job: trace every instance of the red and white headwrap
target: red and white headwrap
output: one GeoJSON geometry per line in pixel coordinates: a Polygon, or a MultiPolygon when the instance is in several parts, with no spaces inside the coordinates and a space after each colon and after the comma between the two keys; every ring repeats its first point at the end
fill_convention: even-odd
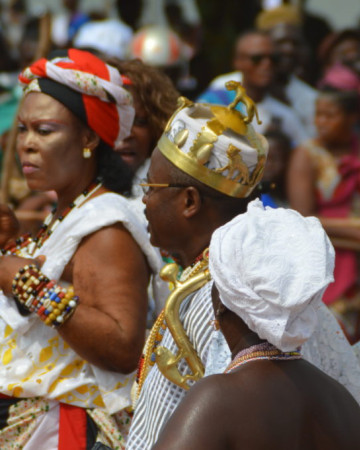
{"type": "Polygon", "coordinates": [[[94,130],[103,141],[113,148],[117,146],[120,142],[130,134],[135,112],[133,107],[131,94],[123,88],[123,84],[131,84],[130,80],[121,76],[117,69],[105,63],[100,59],[89,52],[75,49],[70,49],[56,52],[56,56],[52,59],[40,59],[25,69],[19,76],[20,83],[25,86],[24,94],[35,91],[46,93],[62,103],[93,130],[94,130]]]}

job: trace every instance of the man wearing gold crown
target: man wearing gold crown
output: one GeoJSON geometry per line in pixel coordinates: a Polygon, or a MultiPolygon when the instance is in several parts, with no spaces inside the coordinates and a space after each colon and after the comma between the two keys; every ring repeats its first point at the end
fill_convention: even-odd
{"type": "MultiPolygon", "coordinates": [[[[191,386],[205,374],[224,371],[230,360],[230,352],[223,337],[214,331],[211,323],[214,316],[211,299],[212,282],[208,269],[208,248],[213,231],[238,215],[246,212],[248,203],[253,199],[253,191],[260,179],[265,165],[267,150],[266,140],[254,131],[250,122],[257,109],[239,86],[239,95],[237,99],[247,105],[247,115],[235,110],[236,100],[228,107],[194,103],[182,98],[180,107],[170,120],[152,155],[148,178],[143,185],[145,194],[142,200],[145,204],[152,244],[168,250],[184,269],[180,278],[176,264],[165,266],[162,277],[175,286],[168,299],[165,308],[157,320],[149,336],[139,368],[137,382],[134,391],[135,412],[126,449],[150,449],[156,441],[161,430],[191,386]]],[[[320,327],[303,347],[302,352],[305,357],[332,376],[341,380],[355,397],[360,400],[360,365],[352,349],[348,344],[331,313],[322,305],[319,311],[320,327]]]]}

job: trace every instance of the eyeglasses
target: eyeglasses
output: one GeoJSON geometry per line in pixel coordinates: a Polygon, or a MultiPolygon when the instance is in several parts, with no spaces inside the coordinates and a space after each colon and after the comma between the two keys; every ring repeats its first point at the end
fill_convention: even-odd
{"type": "Polygon", "coordinates": [[[245,54],[239,55],[247,58],[251,60],[251,61],[254,65],[258,65],[265,59],[271,60],[270,61],[270,62],[275,64],[279,62],[279,55],[276,53],[270,54],[266,54],[259,53],[257,54],[245,54]]]}
{"type": "Polygon", "coordinates": [[[149,183],[145,180],[141,180],[143,181],[138,185],[142,188],[144,195],[148,194],[152,188],[185,188],[190,186],[188,185],[179,184],[171,183],[149,183]]]}

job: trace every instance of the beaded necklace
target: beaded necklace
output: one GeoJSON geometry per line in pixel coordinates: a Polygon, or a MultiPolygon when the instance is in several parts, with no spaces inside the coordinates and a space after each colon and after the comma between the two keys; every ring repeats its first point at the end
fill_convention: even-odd
{"type": "Polygon", "coordinates": [[[193,263],[184,270],[183,271],[180,278],[180,281],[183,282],[187,280],[202,270],[203,270],[208,267],[209,254],[209,250],[207,247],[195,260],[193,263]]]}
{"type": "MultiPolygon", "coordinates": [[[[139,360],[136,381],[137,385],[136,400],[138,399],[145,380],[151,368],[156,363],[156,356],[155,351],[161,342],[167,327],[165,317],[165,309],[163,309],[154,324],[151,330],[145,345],[143,353],[139,360]]],[[[189,267],[184,270],[179,281],[184,282],[199,272],[208,268],[209,249],[207,248],[201,253],[189,267]]]]}
{"type": "Polygon", "coordinates": [[[283,352],[268,342],[266,342],[259,344],[255,345],[248,348],[240,351],[234,358],[224,372],[225,373],[230,373],[238,367],[250,361],[266,359],[267,360],[292,360],[301,359],[302,357],[299,351],[283,352]]]}
{"type": "Polygon", "coordinates": [[[102,185],[102,184],[98,179],[93,182],[72,202],[68,206],[57,219],[53,223],[54,216],[57,210],[55,207],[50,214],[46,217],[37,234],[33,239],[30,234],[26,234],[15,240],[15,244],[12,243],[0,250],[2,255],[7,255],[16,254],[21,255],[22,251],[26,248],[27,256],[32,256],[37,248],[40,248],[69,213],[76,207],[80,207],[88,197],[95,193],[102,185]]]}

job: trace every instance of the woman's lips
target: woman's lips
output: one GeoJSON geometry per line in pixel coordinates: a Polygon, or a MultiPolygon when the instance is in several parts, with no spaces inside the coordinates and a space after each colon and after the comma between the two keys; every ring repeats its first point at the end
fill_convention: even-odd
{"type": "Polygon", "coordinates": [[[124,150],[120,150],[122,151],[118,151],[118,152],[121,156],[124,161],[129,163],[133,163],[135,158],[136,158],[136,153],[132,151],[128,150],[130,151],[124,150]]]}
{"type": "Polygon", "coordinates": [[[22,168],[24,175],[27,175],[32,174],[40,169],[39,168],[39,167],[29,163],[24,163],[23,165],[22,163],[22,168]]]}

